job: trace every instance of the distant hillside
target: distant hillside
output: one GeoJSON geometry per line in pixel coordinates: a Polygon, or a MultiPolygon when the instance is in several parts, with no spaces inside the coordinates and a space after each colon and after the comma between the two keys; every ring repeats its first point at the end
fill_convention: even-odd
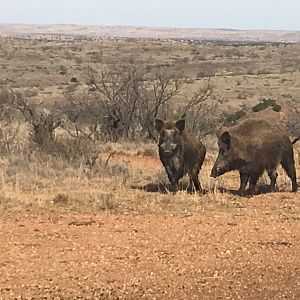
{"type": "Polygon", "coordinates": [[[121,26],[93,26],[71,25],[38,25],[16,24],[0,24],[0,36],[6,36],[28,38],[40,38],[44,36],[65,36],[77,38],[86,38],[90,39],[105,38],[140,38],[180,39],[203,40],[223,41],[228,42],[232,41],[249,42],[271,42],[300,43],[300,31],[270,30],[243,30],[221,29],[170,28],[139,27],[121,26]]]}

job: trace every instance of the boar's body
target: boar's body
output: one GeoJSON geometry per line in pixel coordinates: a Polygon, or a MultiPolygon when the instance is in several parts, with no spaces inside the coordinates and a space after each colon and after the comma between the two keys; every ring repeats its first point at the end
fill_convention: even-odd
{"type": "Polygon", "coordinates": [[[174,125],[174,122],[166,122],[156,119],[155,122],[155,126],[159,134],[159,156],[161,161],[164,166],[171,184],[173,192],[177,190],[179,181],[185,174],[189,174],[190,183],[188,189],[189,193],[192,191],[194,185],[195,190],[199,192],[202,190],[198,176],[206,154],[205,146],[202,144],[200,140],[190,133],[184,131],[185,123],[184,119],[177,121],[174,125]]]}
{"type": "Polygon", "coordinates": [[[271,192],[275,189],[277,174],[276,169],[279,163],[281,164],[292,181],[292,191],[296,192],[298,188],[296,180],[296,175],[292,144],[286,131],[278,125],[272,124],[262,120],[249,119],[221,133],[218,137],[219,154],[213,167],[211,174],[212,177],[217,177],[231,170],[238,170],[240,173],[240,186],[239,193],[244,194],[249,180],[249,192],[253,194],[257,182],[262,173],[266,170],[271,180],[270,187],[271,192]]]}

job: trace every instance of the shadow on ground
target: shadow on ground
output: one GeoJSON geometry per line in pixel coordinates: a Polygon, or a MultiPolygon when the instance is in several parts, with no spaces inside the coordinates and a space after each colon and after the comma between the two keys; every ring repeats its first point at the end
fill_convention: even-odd
{"type": "MultiPolygon", "coordinates": [[[[131,187],[131,188],[146,191],[146,192],[161,193],[166,194],[171,192],[172,191],[171,184],[167,183],[150,183],[143,186],[138,185],[132,186],[131,187]]],[[[188,184],[180,184],[178,190],[181,191],[186,191],[188,187],[188,184]]]]}
{"type": "MultiPolygon", "coordinates": [[[[258,184],[254,193],[250,193],[248,192],[250,191],[246,190],[244,195],[241,195],[247,197],[269,193],[271,193],[269,185],[265,184],[258,184]]],[[[235,195],[239,195],[241,196],[239,193],[238,190],[228,189],[227,189],[223,187],[219,187],[218,191],[219,190],[222,193],[229,193],[235,195]]],[[[277,188],[276,191],[277,192],[278,192],[277,188]]]]}
{"type": "MultiPolygon", "coordinates": [[[[167,183],[150,183],[142,186],[138,185],[131,186],[132,189],[142,190],[146,192],[155,193],[160,193],[164,194],[171,193],[172,189],[171,190],[171,185],[167,183]]],[[[254,195],[259,195],[263,194],[270,193],[270,190],[269,185],[263,184],[259,184],[261,185],[257,185],[256,190],[253,194],[249,194],[246,189],[246,191],[244,196],[246,197],[250,197],[254,195]]],[[[238,190],[230,189],[228,189],[224,187],[220,187],[216,190],[221,193],[226,193],[234,195],[239,195],[238,190]]],[[[183,183],[179,185],[179,191],[187,191],[188,185],[183,183]]],[[[214,193],[214,189],[204,189],[202,194],[210,193],[214,193]]],[[[278,192],[278,190],[275,191],[278,192]]]]}

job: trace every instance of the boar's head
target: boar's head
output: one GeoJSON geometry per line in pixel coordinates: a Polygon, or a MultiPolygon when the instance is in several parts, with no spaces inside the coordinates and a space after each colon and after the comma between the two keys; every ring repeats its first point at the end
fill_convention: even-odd
{"type": "Polygon", "coordinates": [[[215,162],[211,172],[211,177],[215,178],[229,171],[233,170],[237,168],[240,162],[233,148],[230,134],[227,130],[221,134],[217,133],[218,139],[218,145],[219,151],[218,156],[215,162]]]}
{"type": "Polygon", "coordinates": [[[182,150],[182,139],[181,134],[183,131],[185,127],[185,120],[183,119],[178,120],[175,124],[172,122],[166,122],[162,120],[158,119],[155,119],[155,127],[156,129],[159,133],[159,140],[158,144],[161,155],[162,154],[167,157],[170,157],[178,153],[182,150]]]}

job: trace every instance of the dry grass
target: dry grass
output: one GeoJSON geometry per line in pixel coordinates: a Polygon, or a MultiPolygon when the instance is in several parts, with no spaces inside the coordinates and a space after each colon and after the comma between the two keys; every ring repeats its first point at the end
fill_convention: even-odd
{"type": "MultiPolygon", "coordinates": [[[[66,212],[104,212],[121,214],[190,214],[199,213],[208,215],[217,212],[226,211],[232,214],[245,214],[244,205],[248,198],[236,196],[231,190],[237,190],[239,181],[237,172],[229,173],[216,180],[209,177],[213,156],[208,155],[200,174],[202,185],[205,191],[203,195],[194,194],[190,195],[183,189],[174,195],[166,188],[168,184],[167,177],[157,156],[153,152],[157,145],[150,144],[133,146],[133,145],[110,144],[100,147],[107,150],[113,151],[114,155],[107,161],[108,152],[103,152],[93,169],[87,172],[81,163],[69,165],[63,160],[49,156],[37,154],[33,157],[24,155],[20,157],[14,156],[1,161],[1,189],[0,208],[6,210],[16,210],[46,208],[66,212]],[[146,155],[151,148],[151,156],[146,155]]],[[[281,169],[278,181],[279,195],[285,196],[290,189],[290,180],[281,169]]],[[[262,177],[259,183],[263,186],[269,182],[267,177],[262,177]]],[[[182,181],[184,187],[188,181],[186,177],[182,181]]]]}

